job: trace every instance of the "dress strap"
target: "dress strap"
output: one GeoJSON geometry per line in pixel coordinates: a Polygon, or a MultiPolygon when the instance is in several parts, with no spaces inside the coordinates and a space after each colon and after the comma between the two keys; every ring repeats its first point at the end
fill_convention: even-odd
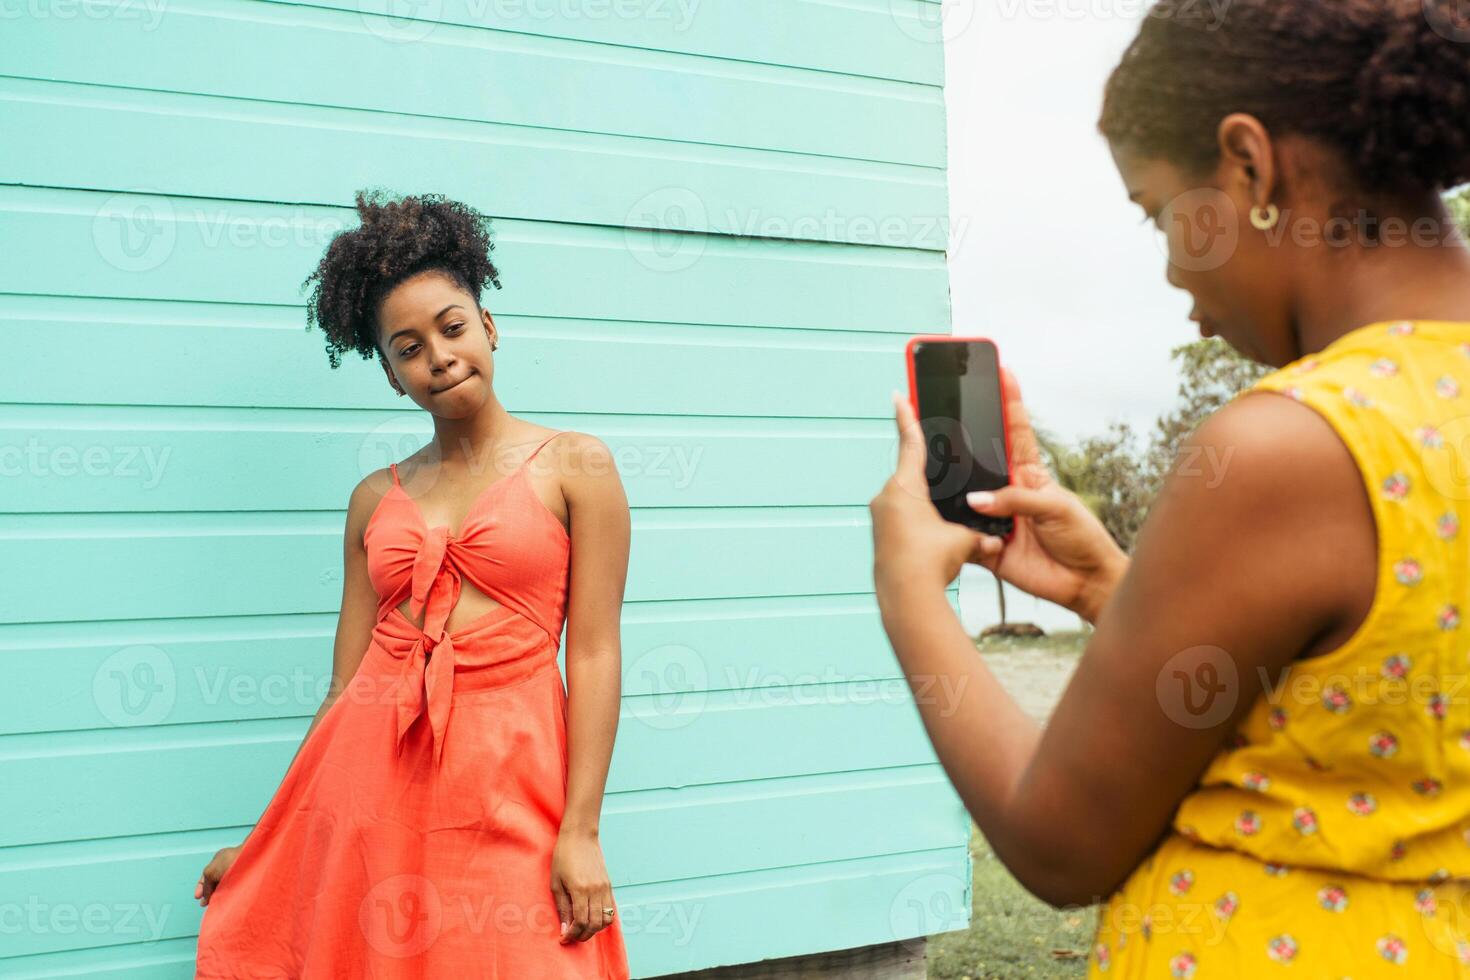
{"type": "Polygon", "coordinates": [[[560,435],[564,434],[564,430],[554,433],[541,442],[526,458],[522,465],[529,463],[543,447],[553,439],[560,435]]]}
{"type": "Polygon", "coordinates": [[[396,468],[396,463],[390,463],[390,470],[392,474],[394,485],[399,485],[399,480],[396,468]]]}

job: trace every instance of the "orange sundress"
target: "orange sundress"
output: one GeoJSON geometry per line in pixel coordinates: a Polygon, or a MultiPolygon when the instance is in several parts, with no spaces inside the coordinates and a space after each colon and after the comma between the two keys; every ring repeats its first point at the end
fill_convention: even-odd
{"type": "Polygon", "coordinates": [[[623,980],[630,977],[620,916],[585,942],[560,943],[560,918],[550,887],[550,860],[564,810],[567,776],[567,699],[556,657],[566,612],[570,535],[526,480],[527,464],[556,433],[538,445],[515,472],[492,483],[475,501],[459,533],[425,525],[416,502],[403,490],[394,464],[392,485],[370,517],[364,535],[369,574],[380,600],[372,638],[356,674],[302,746],[254,830],[205,907],[198,943],[195,977],[312,980],[359,978],[486,980],[623,980]],[[453,631],[443,628],[459,598],[462,578],[500,605],[453,631]],[[398,607],[406,600],[425,624],[421,630],[398,607]]]}

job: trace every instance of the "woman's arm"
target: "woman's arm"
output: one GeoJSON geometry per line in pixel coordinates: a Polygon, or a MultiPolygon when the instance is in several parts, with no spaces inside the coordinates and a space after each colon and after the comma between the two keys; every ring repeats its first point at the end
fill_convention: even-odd
{"type": "Polygon", "coordinates": [[[601,440],[579,432],[557,457],[564,461],[561,484],[569,515],[571,543],[566,660],[568,700],[568,755],[567,798],[555,856],[553,886],[564,922],[571,922],[563,942],[585,940],[609,923],[601,909],[614,906],[599,842],[600,813],[618,722],[621,688],[620,624],[629,555],[631,526],[628,502],[610,450],[601,440]]]}
{"type": "MultiPolygon", "coordinates": [[[[286,770],[290,770],[313,731],[356,673],[368,646],[376,620],[377,596],[368,574],[363,534],[368,519],[387,486],[388,470],[381,470],[364,479],[354,488],[349,501],[344,533],[344,567],[343,590],[333,649],[332,676],[329,690],[318,707],[286,770]]],[[[244,843],[254,832],[258,822],[246,833],[240,845],[221,849],[208,864],[196,885],[195,896],[202,906],[207,905],[212,892],[229,868],[244,843]]]]}
{"type": "MultiPolygon", "coordinates": [[[[371,474],[356,486],[349,500],[343,544],[343,589],[333,648],[332,675],[329,689],[313,717],[302,742],[302,746],[328,711],[353,679],[366,653],[376,623],[379,598],[368,574],[364,537],[367,521],[391,482],[391,476],[386,469],[371,474]]],[[[291,763],[300,753],[299,745],[291,763]]]]}
{"type": "Polygon", "coordinates": [[[956,679],[945,689],[962,691],[959,704],[920,703],[918,709],[949,777],[995,851],[1026,888],[1054,905],[1091,903],[1110,895],[1156,844],[1178,805],[1263,689],[1264,682],[1323,637],[1345,635],[1362,617],[1376,580],[1373,520],[1362,477],[1347,449],[1322,416],[1289,399],[1267,392],[1236,400],[1203,423],[1186,448],[1224,462],[1222,473],[1171,473],[1151,511],[1121,584],[1103,608],[1078,668],[1045,731],[1029,720],[989,672],[942,595],[955,556],[970,546],[913,503],[922,480],[924,446],[911,412],[900,406],[900,471],[874,502],[876,577],[884,625],[910,683],[938,673],[956,679]],[[1206,663],[1218,672],[1219,683],[1207,689],[1206,663]]]}

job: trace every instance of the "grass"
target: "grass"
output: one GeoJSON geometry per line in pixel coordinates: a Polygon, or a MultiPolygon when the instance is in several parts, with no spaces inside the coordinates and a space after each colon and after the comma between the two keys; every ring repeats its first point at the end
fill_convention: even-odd
{"type": "MultiPolygon", "coordinates": [[[[1056,910],[1026,892],[997,858],[973,823],[970,846],[974,867],[971,923],[969,929],[930,936],[928,978],[935,980],[1075,980],[1086,976],[1086,957],[1092,941],[1097,913],[1095,909],[1056,910]]],[[[989,637],[976,645],[984,653],[1034,652],[1038,654],[1080,655],[1090,636],[1091,630],[1056,631],[1040,638],[989,637]]],[[[1052,683],[1046,670],[1016,680],[1033,685],[1052,683]]],[[[1032,663],[1029,658],[1021,657],[1021,664],[1032,663]]]]}
{"type": "Polygon", "coordinates": [[[1056,910],[1030,895],[1015,881],[973,825],[970,846],[974,867],[971,928],[929,937],[929,980],[1072,980],[1086,976],[1086,960],[1096,921],[1096,909],[1056,910]]]}

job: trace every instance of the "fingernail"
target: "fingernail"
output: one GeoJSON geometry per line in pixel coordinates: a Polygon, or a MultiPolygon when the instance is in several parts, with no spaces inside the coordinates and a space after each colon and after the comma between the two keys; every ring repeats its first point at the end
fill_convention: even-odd
{"type": "Polygon", "coordinates": [[[967,494],[967,501],[971,506],[978,507],[982,507],[990,505],[994,499],[994,493],[986,491],[975,491],[967,494]]]}

